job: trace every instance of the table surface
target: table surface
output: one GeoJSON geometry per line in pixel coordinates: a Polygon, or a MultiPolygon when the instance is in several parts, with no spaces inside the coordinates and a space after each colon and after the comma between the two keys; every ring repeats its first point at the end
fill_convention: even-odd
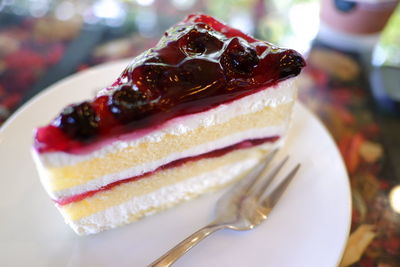
{"type": "MultiPolygon", "coordinates": [[[[359,55],[335,50],[315,39],[313,47],[307,55],[308,65],[298,80],[300,89],[300,100],[314,112],[324,123],[334,138],[343,156],[350,178],[353,203],[352,228],[347,248],[341,266],[370,266],[391,267],[400,266],[400,168],[398,163],[400,159],[400,119],[397,115],[378,108],[371,93],[369,81],[371,69],[362,64],[359,55]]],[[[34,95],[53,83],[73,73],[107,61],[134,56],[155,43],[155,39],[142,37],[124,32],[110,32],[107,28],[79,23],[67,23],[46,18],[36,19],[17,19],[0,27],[0,125],[20,106],[34,95]]]]}

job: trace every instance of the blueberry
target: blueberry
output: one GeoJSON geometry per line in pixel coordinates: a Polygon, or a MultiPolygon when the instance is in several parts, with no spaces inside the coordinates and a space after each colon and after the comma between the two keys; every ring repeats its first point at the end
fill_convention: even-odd
{"type": "Polygon", "coordinates": [[[221,64],[225,72],[230,76],[236,77],[237,76],[247,76],[251,74],[253,70],[259,63],[259,59],[255,50],[251,47],[243,43],[237,38],[233,38],[229,44],[226,48],[220,59],[221,64]]]}
{"type": "Polygon", "coordinates": [[[65,134],[74,139],[81,140],[85,140],[89,139],[97,134],[99,126],[98,120],[99,120],[97,115],[89,102],[82,102],[82,103],[66,107],[62,112],[56,119],[53,124],[61,129],[65,134]]]}
{"type": "Polygon", "coordinates": [[[302,56],[297,52],[293,50],[286,50],[279,62],[280,76],[282,78],[283,78],[295,76],[299,74],[301,70],[306,64],[302,56]]]}
{"type": "Polygon", "coordinates": [[[135,84],[144,95],[151,99],[158,98],[158,82],[163,73],[167,70],[168,66],[161,61],[158,57],[154,57],[156,58],[151,58],[145,61],[142,65],[138,66],[134,69],[132,74],[133,80],[135,84]]]}
{"type": "Polygon", "coordinates": [[[223,42],[218,39],[214,36],[206,32],[199,31],[194,28],[182,37],[179,40],[179,47],[186,53],[190,55],[197,54],[208,54],[216,52],[220,50],[223,46],[223,42]]]}
{"type": "Polygon", "coordinates": [[[137,120],[141,119],[150,109],[150,104],[148,99],[137,87],[125,85],[115,91],[110,99],[108,104],[110,112],[112,113],[115,118],[124,123],[126,123],[137,120]]]}

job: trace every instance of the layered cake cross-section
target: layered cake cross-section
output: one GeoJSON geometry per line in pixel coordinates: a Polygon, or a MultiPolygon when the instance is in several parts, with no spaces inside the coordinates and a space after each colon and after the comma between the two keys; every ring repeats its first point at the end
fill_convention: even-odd
{"type": "Polygon", "coordinates": [[[202,194],[222,187],[237,180],[259,162],[269,150],[281,144],[288,128],[296,93],[292,78],[298,75],[305,63],[301,55],[294,50],[279,48],[267,42],[257,40],[206,15],[197,14],[189,16],[166,32],[157,45],[135,58],[112,85],[101,90],[94,99],[67,106],[49,125],[36,129],[33,153],[42,183],[69,225],[79,234],[89,234],[123,225],[202,194]]]}

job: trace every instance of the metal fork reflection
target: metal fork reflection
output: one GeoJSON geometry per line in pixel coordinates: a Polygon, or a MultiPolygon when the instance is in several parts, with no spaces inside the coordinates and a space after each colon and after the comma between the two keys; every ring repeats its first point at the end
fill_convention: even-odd
{"type": "Polygon", "coordinates": [[[266,194],[267,190],[274,179],[287,161],[288,157],[282,160],[279,164],[266,174],[266,170],[277,153],[276,149],[261,163],[256,166],[248,175],[218,200],[216,208],[216,218],[213,222],[194,233],[181,242],[158,259],[149,265],[151,267],[163,267],[170,266],[190,249],[212,233],[218,230],[226,228],[240,231],[252,229],[266,219],[297,172],[301,164],[297,164],[283,180],[270,192],[266,194]]]}

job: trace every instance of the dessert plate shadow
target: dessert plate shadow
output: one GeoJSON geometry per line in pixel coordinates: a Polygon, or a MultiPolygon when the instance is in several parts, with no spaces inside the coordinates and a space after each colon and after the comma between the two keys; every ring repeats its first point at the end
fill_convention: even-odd
{"type": "MultiPolygon", "coordinates": [[[[16,112],[0,129],[0,262],[7,266],[146,266],[182,239],[207,223],[213,218],[213,208],[221,192],[212,193],[123,227],[91,236],[79,237],[67,226],[41,186],[30,153],[34,128],[45,124],[54,117],[64,105],[93,97],[96,90],[111,83],[122,71],[129,61],[124,60],[103,65],[78,73],[55,84],[35,97],[16,112]]],[[[254,230],[243,232],[221,231],[209,237],[182,258],[175,266],[256,266],[305,267],[336,266],[340,260],[349,233],[351,214],[351,200],[348,179],[341,157],[330,135],[313,114],[300,104],[296,104],[291,128],[281,155],[290,154],[292,164],[288,164],[287,170],[295,163],[300,162],[302,166],[297,176],[271,214],[267,221],[254,230]]]]}

